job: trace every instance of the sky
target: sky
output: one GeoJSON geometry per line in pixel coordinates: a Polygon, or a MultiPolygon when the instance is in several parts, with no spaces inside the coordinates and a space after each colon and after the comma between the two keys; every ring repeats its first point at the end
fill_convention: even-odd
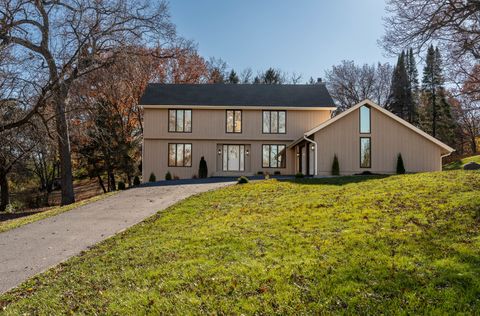
{"type": "Polygon", "coordinates": [[[302,74],[302,81],[306,81],[310,78],[324,77],[324,72],[344,60],[352,60],[359,64],[367,63],[386,62],[394,63],[395,58],[385,56],[384,51],[377,43],[384,31],[382,18],[385,14],[385,0],[201,0],[170,0],[170,10],[172,22],[176,24],[179,35],[185,38],[193,40],[197,43],[200,54],[206,58],[212,57],[221,58],[238,73],[249,66],[255,71],[263,71],[270,67],[278,68],[289,73],[293,72],[302,74]]]}

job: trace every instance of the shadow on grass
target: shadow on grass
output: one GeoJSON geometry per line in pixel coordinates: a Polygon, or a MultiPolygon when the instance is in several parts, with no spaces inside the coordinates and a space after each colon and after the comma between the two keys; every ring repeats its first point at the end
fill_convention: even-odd
{"type": "Polygon", "coordinates": [[[312,178],[290,179],[278,179],[277,181],[285,182],[289,182],[298,184],[317,185],[321,184],[328,185],[344,185],[352,183],[358,183],[371,180],[387,178],[391,175],[358,175],[356,176],[344,176],[324,178],[312,178]]]}

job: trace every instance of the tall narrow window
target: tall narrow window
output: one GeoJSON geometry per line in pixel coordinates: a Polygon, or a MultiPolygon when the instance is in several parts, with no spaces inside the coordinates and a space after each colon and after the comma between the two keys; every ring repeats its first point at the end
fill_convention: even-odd
{"type": "Polygon", "coordinates": [[[169,144],[168,159],[168,167],[192,167],[192,144],[178,144],[172,143],[169,144]]]}
{"type": "Polygon", "coordinates": [[[363,168],[371,168],[371,138],[369,137],[361,137],[360,140],[360,167],[363,168]]]}
{"type": "Polygon", "coordinates": [[[240,110],[227,110],[226,113],[226,132],[229,133],[241,133],[242,131],[242,111],[240,110]]]}
{"type": "Polygon", "coordinates": [[[368,134],[371,133],[371,111],[370,107],[364,105],[360,107],[360,133],[364,134],[368,134]]]}
{"type": "Polygon", "coordinates": [[[190,133],[192,130],[192,111],[190,110],[178,110],[170,109],[169,112],[169,126],[168,128],[169,132],[183,132],[190,133]]]}
{"type": "Polygon", "coordinates": [[[286,149],[286,145],[273,145],[262,145],[262,168],[285,168],[286,164],[285,165],[286,149]]]}
{"type": "Polygon", "coordinates": [[[263,133],[272,134],[282,134],[286,133],[286,111],[263,111],[262,118],[263,122],[262,123],[262,127],[263,133]]]}
{"type": "Polygon", "coordinates": [[[223,145],[223,171],[244,171],[245,167],[245,145],[223,145]]]}

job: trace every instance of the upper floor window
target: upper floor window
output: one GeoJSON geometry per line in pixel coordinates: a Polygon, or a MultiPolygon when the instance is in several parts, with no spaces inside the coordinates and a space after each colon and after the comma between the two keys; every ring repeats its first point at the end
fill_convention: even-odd
{"type": "Polygon", "coordinates": [[[168,131],[171,132],[183,132],[190,133],[192,130],[192,111],[190,110],[185,110],[181,109],[181,110],[170,109],[169,112],[169,124],[168,131]]]}
{"type": "Polygon", "coordinates": [[[360,107],[360,133],[364,134],[363,133],[367,134],[371,133],[371,111],[370,107],[364,105],[360,107]]]}
{"type": "Polygon", "coordinates": [[[227,110],[226,113],[226,132],[229,133],[241,133],[242,131],[242,111],[240,110],[227,110]]]}
{"type": "Polygon", "coordinates": [[[286,111],[263,111],[263,133],[273,134],[286,133],[286,111]]]}

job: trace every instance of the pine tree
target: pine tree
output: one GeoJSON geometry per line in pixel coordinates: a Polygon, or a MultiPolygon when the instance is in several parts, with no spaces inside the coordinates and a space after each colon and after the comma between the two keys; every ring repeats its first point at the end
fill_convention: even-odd
{"type": "Polygon", "coordinates": [[[407,73],[406,62],[406,57],[404,51],[399,55],[398,60],[393,73],[391,86],[391,90],[389,98],[387,103],[387,107],[391,112],[404,119],[410,122],[412,122],[414,116],[413,111],[414,111],[414,107],[411,88],[410,89],[409,78],[407,73]]]}
{"type": "Polygon", "coordinates": [[[442,66],[442,58],[439,50],[431,45],[427,51],[426,64],[423,74],[422,87],[422,127],[433,136],[447,143],[451,143],[453,135],[453,131],[455,126],[451,111],[451,107],[446,98],[446,92],[443,86],[444,82],[442,66]]]}
{"type": "Polygon", "coordinates": [[[418,72],[414,55],[412,47],[410,48],[407,55],[406,60],[406,69],[408,78],[409,88],[410,92],[412,96],[412,101],[408,110],[409,117],[408,120],[410,123],[418,125],[418,110],[419,96],[418,98],[419,90],[418,72]]]}
{"type": "Polygon", "coordinates": [[[262,80],[263,78],[263,83],[268,84],[281,84],[282,82],[281,73],[272,68],[269,68],[264,74],[262,80]]]}
{"type": "Polygon", "coordinates": [[[239,82],[240,81],[238,76],[234,70],[232,69],[229,75],[228,79],[228,83],[233,84],[238,84],[239,82]]]}

